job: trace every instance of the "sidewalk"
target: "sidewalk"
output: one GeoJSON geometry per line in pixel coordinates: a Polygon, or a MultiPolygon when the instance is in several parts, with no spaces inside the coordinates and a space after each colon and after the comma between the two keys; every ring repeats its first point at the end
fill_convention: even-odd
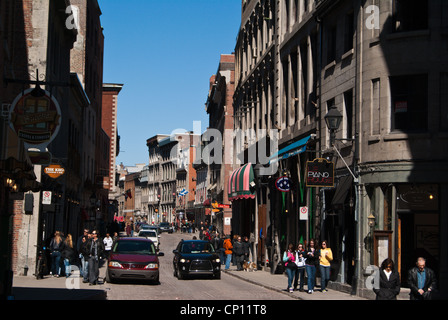
{"type": "MultiPolygon", "coordinates": [[[[14,276],[13,281],[13,287],[12,291],[13,299],[18,301],[23,300],[37,300],[41,301],[46,300],[106,300],[107,296],[107,292],[103,284],[91,286],[87,283],[83,283],[83,279],[77,275],[73,275],[69,278],[63,277],[58,278],[47,276],[43,279],[38,280],[34,277],[14,276]]],[[[100,278],[103,273],[100,268],[100,278]]]]}
{"type": "Polygon", "coordinates": [[[306,289],[307,287],[305,282],[305,291],[301,292],[297,290],[292,293],[286,290],[287,284],[287,278],[286,274],[272,274],[268,272],[259,270],[250,272],[244,271],[237,271],[236,266],[232,266],[226,271],[222,268],[223,271],[230,275],[259,286],[288,295],[299,300],[350,300],[367,301],[368,299],[363,298],[332,289],[331,287],[331,283],[327,286],[328,291],[324,293],[320,291],[319,278],[317,281],[314,293],[308,294],[306,289]]]}

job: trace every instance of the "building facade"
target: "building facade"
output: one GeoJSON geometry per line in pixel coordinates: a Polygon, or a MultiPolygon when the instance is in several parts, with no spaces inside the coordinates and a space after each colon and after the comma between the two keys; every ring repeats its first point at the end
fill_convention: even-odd
{"type": "Polygon", "coordinates": [[[379,266],[386,257],[391,257],[396,263],[402,278],[402,285],[406,287],[407,270],[415,263],[417,256],[423,256],[436,272],[442,295],[447,289],[446,233],[445,204],[442,200],[446,191],[446,126],[441,119],[446,119],[445,74],[447,65],[445,47],[447,3],[440,1],[287,1],[252,1],[243,2],[242,23],[235,52],[237,64],[235,110],[244,109],[242,121],[236,123],[235,128],[274,128],[278,130],[278,173],[261,181],[269,195],[267,203],[265,250],[273,273],[277,268],[278,257],[288,244],[311,239],[327,240],[335,255],[332,265],[332,282],[366,297],[372,293],[366,286],[372,266],[379,266]],[[325,159],[335,163],[334,187],[306,187],[306,161],[325,159]],[[340,125],[334,133],[328,129],[325,120],[331,110],[337,110],[342,117],[340,125]],[[291,192],[284,194],[274,189],[274,179],[286,175],[292,182],[291,192]],[[305,205],[310,213],[306,221],[299,220],[298,209],[305,205]],[[243,107],[245,100],[256,102],[247,112],[243,107]]]}

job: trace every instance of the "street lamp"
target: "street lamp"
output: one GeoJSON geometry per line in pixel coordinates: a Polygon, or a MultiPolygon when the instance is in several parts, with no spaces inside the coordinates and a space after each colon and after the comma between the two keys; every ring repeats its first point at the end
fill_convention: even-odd
{"type": "Polygon", "coordinates": [[[330,131],[330,145],[333,146],[335,141],[335,132],[338,130],[343,118],[342,114],[335,108],[333,106],[325,116],[324,118],[327,126],[330,131]]]}

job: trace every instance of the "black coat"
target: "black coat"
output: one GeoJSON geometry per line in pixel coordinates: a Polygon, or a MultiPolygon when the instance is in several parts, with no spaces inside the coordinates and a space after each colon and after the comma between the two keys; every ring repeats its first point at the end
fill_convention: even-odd
{"type": "Polygon", "coordinates": [[[400,276],[398,272],[394,271],[390,274],[389,280],[383,270],[380,269],[379,274],[379,289],[373,289],[376,295],[376,300],[396,300],[397,296],[400,292],[400,287],[401,285],[400,280],[400,276]]]}
{"type": "Polygon", "coordinates": [[[431,299],[431,294],[427,292],[430,288],[432,293],[436,288],[436,279],[434,271],[432,269],[425,267],[425,271],[426,275],[425,282],[423,290],[425,292],[423,296],[418,293],[418,276],[417,278],[418,268],[417,267],[411,268],[408,273],[408,284],[411,290],[410,295],[410,300],[420,300],[422,299],[427,300],[431,299]]]}

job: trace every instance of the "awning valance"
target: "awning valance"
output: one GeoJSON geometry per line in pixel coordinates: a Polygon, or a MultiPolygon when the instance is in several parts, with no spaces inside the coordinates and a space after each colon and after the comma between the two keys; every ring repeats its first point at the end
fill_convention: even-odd
{"type": "Polygon", "coordinates": [[[254,173],[252,164],[249,163],[235,170],[230,176],[228,184],[228,196],[230,201],[241,199],[255,199],[255,189],[251,188],[251,184],[254,180],[254,173]]]}
{"type": "Polygon", "coordinates": [[[311,137],[312,136],[308,136],[308,137],[302,139],[298,141],[293,143],[286,147],[282,149],[276,154],[270,157],[270,163],[274,163],[278,161],[283,160],[301,153],[305,152],[307,144],[311,137]]]}

